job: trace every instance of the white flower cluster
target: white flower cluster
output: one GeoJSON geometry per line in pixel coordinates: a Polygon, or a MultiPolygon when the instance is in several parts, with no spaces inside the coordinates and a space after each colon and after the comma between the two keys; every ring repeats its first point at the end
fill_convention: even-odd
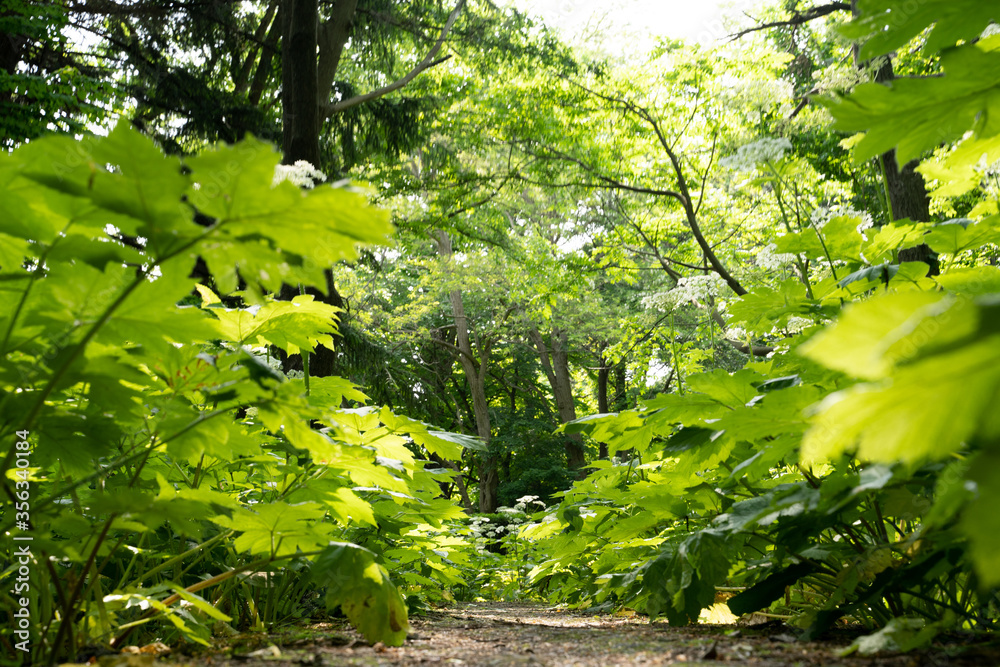
{"type": "Polygon", "coordinates": [[[723,101],[733,108],[749,111],[762,112],[778,106],[792,98],[794,94],[793,86],[788,82],[778,79],[759,77],[747,77],[739,78],[729,75],[718,78],[713,93],[715,98],[723,101]]]}
{"type": "Polygon", "coordinates": [[[281,182],[287,180],[297,187],[308,189],[312,189],[317,182],[323,182],[327,179],[326,175],[317,169],[310,163],[304,160],[300,160],[291,165],[286,165],[280,164],[275,167],[275,172],[271,187],[275,187],[281,182]]]}
{"type": "MultiPolygon", "coordinates": [[[[520,497],[513,508],[505,507],[498,507],[497,512],[501,514],[506,514],[510,516],[509,523],[505,525],[492,523],[489,517],[477,516],[471,519],[469,527],[473,538],[485,538],[491,541],[501,539],[506,534],[514,535],[528,520],[526,512],[528,504],[540,505],[543,510],[545,505],[538,497],[529,495],[520,497]]],[[[483,550],[481,545],[479,551],[483,550]]]]}
{"type": "Polygon", "coordinates": [[[785,138],[764,138],[739,148],[736,154],[720,159],[720,166],[736,171],[751,171],[759,164],[767,162],[776,162],[782,159],[787,151],[792,147],[790,141],[785,138]]]}
{"type": "Polygon", "coordinates": [[[489,524],[490,522],[488,517],[477,516],[472,518],[470,524],[470,530],[474,537],[481,537],[485,534],[489,534],[491,537],[496,535],[495,527],[483,524],[489,524]]]}
{"type": "Polygon", "coordinates": [[[730,327],[725,333],[725,337],[728,339],[738,341],[746,341],[748,338],[748,333],[743,327],[730,327]]]}
{"type": "Polygon", "coordinates": [[[546,506],[544,502],[540,500],[538,496],[532,495],[526,495],[517,499],[514,509],[522,513],[527,511],[528,504],[539,505],[543,510],[546,506]]]}
{"type": "Polygon", "coordinates": [[[817,229],[822,229],[831,219],[839,217],[845,217],[857,219],[859,221],[856,228],[858,233],[862,233],[867,229],[873,227],[874,221],[869,213],[845,207],[837,207],[833,208],[819,207],[813,211],[810,217],[812,225],[817,229]]]}
{"type": "Polygon", "coordinates": [[[268,354],[266,350],[261,354],[256,355],[258,359],[262,361],[273,370],[279,372],[283,372],[283,368],[281,360],[275,356],[268,354]]]}
{"type": "Polygon", "coordinates": [[[797,316],[793,316],[788,319],[787,323],[783,329],[789,334],[795,334],[813,325],[814,325],[814,320],[797,316]]]}
{"type": "Polygon", "coordinates": [[[787,253],[777,253],[776,245],[772,243],[766,246],[759,251],[756,257],[756,263],[761,268],[770,271],[779,271],[792,264],[795,259],[795,255],[787,253]]]}
{"type": "Polygon", "coordinates": [[[725,285],[725,281],[715,273],[681,278],[673,289],[643,298],[643,306],[666,312],[670,312],[683,305],[693,302],[703,303],[718,296],[725,285]]]}
{"type": "Polygon", "coordinates": [[[816,88],[821,92],[847,92],[863,80],[861,74],[856,67],[847,67],[838,63],[813,73],[816,88]]]}

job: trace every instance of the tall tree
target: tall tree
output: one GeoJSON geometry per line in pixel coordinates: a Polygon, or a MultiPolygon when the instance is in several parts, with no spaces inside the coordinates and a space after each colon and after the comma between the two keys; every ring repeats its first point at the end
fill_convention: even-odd
{"type": "MultiPolygon", "coordinates": [[[[548,345],[538,328],[533,325],[528,332],[531,340],[538,352],[542,367],[551,387],[561,423],[565,423],[575,420],[577,416],[569,363],[569,340],[567,332],[557,325],[552,326],[548,345]]],[[[571,434],[565,443],[568,467],[572,470],[579,470],[585,465],[585,453],[581,434],[571,434]]]]}
{"type": "MultiPolygon", "coordinates": [[[[497,462],[493,453],[488,450],[492,436],[492,430],[489,406],[486,395],[486,381],[489,369],[491,351],[495,341],[491,336],[476,336],[477,351],[473,349],[468,318],[465,311],[461,289],[454,287],[448,291],[456,332],[456,355],[463,370],[472,397],[477,435],[487,446],[487,451],[479,455],[479,493],[478,504],[480,512],[493,513],[498,506],[497,493],[499,482],[497,462]]],[[[447,265],[453,261],[453,249],[451,239],[446,231],[438,231],[435,235],[438,253],[447,265]]]]}

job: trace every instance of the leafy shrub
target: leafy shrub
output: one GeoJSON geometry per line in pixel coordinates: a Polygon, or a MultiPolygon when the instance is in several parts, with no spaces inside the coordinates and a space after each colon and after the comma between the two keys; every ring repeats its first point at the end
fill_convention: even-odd
{"type": "MultiPolygon", "coordinates": [[[[763,612],[791,621],[812,638],[845,619],[883,630],[858,646],[917,647],[945,627],[995,629],[998,619],[995,597],[1000,584],[998,426],[995,405],[1000,392],[999,270],[992,259],[1000,242],[1000,220],[994,202],[973,209],[979,218],[933,222],[893,221],[873,228],[857,215],[840,215],[777,238],[774,250],[814,269],[773,288],[759,288],[727,305],[729,321],[753,338],[781,328],[791,334],[768,359],[748,363],[743,370],[690,374],[683,390],[642,401],[638,409],[570,423],[565,430],[586,433],[615,451],[634,451],[633,462],[595,462],[593,472],[567,492],[561,503],[523,533],[543,554],[530,579],[551,598],[583,606],[615,601],[680,624],[694,622],[721,586],[744,589],[727,601],[733,613],[763,612]],[[925,242],[941,259],[941,274],[930,277],[925,262],[900,262],[900,251],[925,242]]],[[[996,11],[977,2],[935,3],[915,14],[902,1],[860,0],[861,16],[847,31],[870,39],[863,58],[899,48],[932,24],[925,52],[940,52],[944,76],[859,86],[851,95],[825,101],[842,130],[867,133],[854,146],[859,163],[894,147],[901,165],[948,140],[955,143],[919,167],[944,196],[962,195],[979,186],[987,164],[997,159],[998,126],[985,122],[995,114],[1000,36],[982,34],[996,11]]],[[[763,180],[784,179],[780,163],[763,180]]]]}
{"type": "Polygon", "coordinates": [[[4,622],[0,642],[35,661],[72,658],[83,644],[119,645],[135,631],[205,643],[218,623],[262,629],[313,604],[303,571],[326,589],[327,604],[340,607],[370,640],[398,644],[406,637],[406,609],[389,573],[390,569],[419,595],[419,584],[442,588],[462,582],[456,562],[469,547],[439,529],[463,514],[458,506],[438,498],[438,482],[452,475],[415,457],[409,446],[450,459],[479,443],[373,407],[341,410],[342,398],[365,402],[360,389],[337,377],[290,379],[267,364],[267,349],[309,353],[334,335],[337,310],[304,294],[286,303],[267,297],[285,284],[324,284],[323,267],[355,255],[357,243],[381,243],[391,230],[386,217],[348,189],[325,187],[305,192],[284,181],[271,187],[278,158],[272,147],[252,139],[181,160],[164,156],[151,142],[122,124],[106,137],[40,139],[0,158],[0,280],[5,296],[0,307],[0,425],[6,452],[2,462],[3,526],[14,561],[1,573],[4,622]],[[214,289],[195,284],[191,276],[197,260],[209,267],[214,289]],[[412,563],[423,563],[418,581],[412,563]]]}

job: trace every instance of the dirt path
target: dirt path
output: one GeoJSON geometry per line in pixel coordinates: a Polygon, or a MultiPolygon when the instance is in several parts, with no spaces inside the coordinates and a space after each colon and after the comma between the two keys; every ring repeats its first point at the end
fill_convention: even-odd
{"type": "Polygon", "coordinates": [[[957,644],[939,645],[925,651],[871,658],[858,656],[838,657],[838,651],[851,642],[849,635],[823,642],[805,643],[796,641],[792,633],[781,625],[746,627],[700,625],[689,628],[674,628],[636,616],[598,616],[526,604],[485,602],[469,604],[411,619],[412,633],[403,647],[371,646],[343,624],[324,624],[273,635],[240,635],[216,652],[191,656],[175,655],[157,662],[218,667],[273,667],[297,665],[333,666],[511,666],[586,667],[738,664],[755,666],[808,667],[833,665],[894,667],[1000,665],[1000,653],[995,649],[963,647],[957,644]]]}

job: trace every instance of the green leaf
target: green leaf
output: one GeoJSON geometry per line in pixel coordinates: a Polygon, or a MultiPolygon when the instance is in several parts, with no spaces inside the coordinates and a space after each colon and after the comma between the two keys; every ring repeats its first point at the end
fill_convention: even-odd
{"type": "Polygon", "coordinates": [[[401,646],[405,640],[409,627],[405,602],[383,568],[375,562],[375,556],[371,551],[350,543],[331,543],[315,561],[311,569],[312,578],[318,583],[327,587],[327,605],[331,610],[339,606],[351,622],[362,634],[369,643],[381,642],[390,646],[401,646]]]}
{"type": "Polygon", "coordinates": [[[479,437],[441,431],[427,431],[427,433],[413,432],[409,435],[416,443],[422,445],[430,451],[444,457],[455,459],[461,459],[461,449],[467,449],[475,451],[487,451],[486,445],[479,437]]]}
{"type": "Polygon", "coordinates": [[[971,482],[975,484],[975,497],[962,513],[959,527],[969,540],[970,546],[969,552],[981,585],[984,589],[994,587],[1000,584],[1000,514],[996,510],[1000,501],[1000,458],[995,451],[978,455],[969,471],[964,486],[971,482]]]}
{"type": "MultiPolygon", "coordinates": [[[[179,274],[170,271],[150,283],[145,283],[133,291],[113,313],[95,340],[111,344],[133,343],[158,351],[174,343],[206,342],[219,336],[217,327],[208,314],[196,307],[177,305],[191,292],[191,284],[184,273],[179,274]]],[[[126,274],[120,278],[130,282],[136,277],[126,274]]]]}
{"type": "Polygon", "coordinates": [[[195,465],[203,455],[224,459],[232,458],[232,449],[226,447],[229,437],[229,429],[224,422],[226,416],[205,420],[203,414],[191,409],[184,410],[182,406],[175,404],[176,412],[165,418],[158,425],[161,439],[167,440],[167,450],[172,456],[195,465]]]}
{"type": "Polygon", "coordinates": [[[974,267],[953,269],[942,275],[934,278],[943,288],[956,293],[974,296],[1000,293],[1000,268],[992,266],[980,266],[974,267]]]}
{"type": "Polygon", "coordinates": [[[929,264],[918,261],[909,261],[901,264],[898,269],[895,275],[890,279],[888,288],[902,291],[902,289],[909,288],[928,290],[933,289],[935,285],[934,281],[928,277],[929,264]]]}
{"type": "MultiPolygon", "coordinates": [[[[857,262],[861,255],[861,247],[864,239],[857,229],[865,221],[857,216],[834,216],[821,229],[827,251],[832,259],[850,262],[857,262]]],[[[825,252],[818,255],[826,259],[825,252]]]]}
{"type": "Polygon", "coordinates": [[[369,206],[361,195],[344,189],[324,186],[305,192],[285,180],[272,187],[274,169],[280,158],[272,146],[250,137],[234,146],[222,146],[187,160],[192,170],[193,187],[186,194],[198,210],[217,219],[211,235],[197,250],[215,274],[225,274],[224,292],[235,285],[234,265],[240,267],[239,276],[276,292],[284,282],[326,286],[323,270],[339,261],[356,257],[358,243],[383,243],[393,231],[386,213],[369,206]]]}
{"type": "Polygon", "coordinates": [[[857,230],[862,221],[860,218],[852,216],[835,216],[828,221],[819,233],[823,236],[821,240],[814,229],[809,228],[802,231],[783,235],[774,240],[778,252],[787,253],[803,254],[810,259],[820,258],[826,264],[828,252],[831,259],[855,262],[859,260],[862,237],[857,230]]]}
{"type": "MultiPolygon", "coordinates": [[[[896,369],[888,383],[858,385],[832,395],[822,402],[816,417],[802,444],[802,459],[806,462],[836,457],[843,452],[856,450],[861,459],[886,462],[901,461],[912,462],[941,459],[951,454],[988,422],[1000,388],[1000,337],[988,336],[977,342],[959,347],[953,351],[930,356],[896,369]]],[[[889,369],[897,359],[883,360],[876,355],[874,364],[883,369],[889,369]]]]}
{"type": "Polygon", "coordinates": [[[213,605],[201,597],[189,592],[180,586],[172,583],[169,588],[174,591],[179,597],[199,611],[214,619],[225,622],[231,621],[232,618],[222,613],[213,605]]]}
{"type": "Polygon", "coordinates": [[[928,316],[947,309],[952,302],[944,302],[941,294],[911,291],[873,299],[848,306],[836,323],[814,336],[798,349],[802,355],[825,366],[859,377],[873,379],[883,377],[899,359],[884,356],[888,346],[903,336],[908,334],[928,316]]]}
{"type": "Polygon", "coordinates": [[[712,423],[712,428],[726,431],[726,435],[734,440],[755,442],[767,437],[803,432],[807,423],[802,411],[808,406],[814,403],[820,396],[819,390],[812,386],[801,385],[784,390],[770,393],[749,407],[741,405],[712,423]]]}
{"type": "Polygon", "coordinates": [[[447,460],[457,460],[461,458],[463,450],[486,451],[486,446],[480,438],[461,434],[438,431],[424,423],[404,416],[394,414],[389,408],[385,406],[379,414],[379,418],[391,431],[408,435],[415,443],[424,447],[432,454],[436,454],[447,460]]]}
{"type": "Polygon", "coordinates": [[[957,254],[968,250],[975,249],[987,244],[1000,242],[1000,216],[991,216],[978,222],[967,219],[954,219],[939,223],[932,228],[928,234],[925,242],[938,253],[957,254]]]}
{"type": "Polygon", "coordinates": [[[94,140],[91,157],[97,164],[114,166],[114,171],[96,170],[92,183],[92,200],[101,207],[142,222],[137,228],[123,230],[130,234],[141,235],[147,239],[147,249],[157,258],[176,248],[179,238],[198,234],[198,226],[193,223],[191,211],[181,200],[189,185],[188,178],[182,174],[179,159],[166,155],[148,138],[130,127],[130,121],[123,119],[107,137],[94,140]]]}
{"type": "MultiPolygon", "coordinates": [[[[939,186],[930,193],[934,198],[958,197],[980,187],[983,180],[982,164],[990,165],[1000,159],[1000,136],[990,136],[978,137],[970,135],[965,137],[950,151],[943,153],[936,153],[933,157],[922,162],[917,169],[928,182],[937,181],[939,186]]],[[[994,201],[992,211],[996,212],[996,205],[994,201]]]]}
{"type": "Polygon", "coordinates": [[[240,508],[230,517],[212,517],[213,522],[242,533],[233,544],[238,551],[275,557],[293,554],[297,551],[312,551],[326,542],[324,536],[316,530],[315,523],[325,515],[325,511],[319,504],[310,502],[291,505],[281,501],[255,505],[254,510],[240,508]]]}
{"type": "Polygon", "coordinates": [[[857,638],[851,645],[839,652],[840,656],[846,656],[856,653],[866,656],[889,652],[894,653],[905,653],[928,645],[931,641],[943,628],[943,623],[936,623],[928,624],[925,618],[898,617],[890,619],[885,626],[874,633],[857,638]]]}
{"type": "Polygon", "coordinates": [[[746,590],[729,599],[727,603],[733,614],[741,615],[765,609],[773,602],[783,596],[787,587],[792,585],[803,577],[815,572],[818,568],[815,564],[807,562],[800,562],[780,569],[746,590]]]}
{"type": "Polygon", "coordinates": [[[795,254],[803,254],[810,258],[823,256],[824,252],[822,244],[815,232],[811,228],[807,230],[785,234],[774,239],[774,244],[778,253],[795,254]]]}
{"type": "Polygon", "coordinates": [[[357,496],[351,489],[342,487],[335,490],[332,497],[326,499],[326,503],[332,513],[345,525],[349,525],[355,522],[365,523],[377,529],[378,525],[373,512],[371,504],[357,496]]]}
{"type": "Polygon", "coordinates": [[[757,390],[753,385],[764,378],[757,372],[745,369],[731,374],[722,369],[717,369],[712,372],[692,375],[687,378],[688,386],[691,390],[705,394],[723,404],[731,408],[744,405],[757,395],[757,390]]]}
{"type": "MultiPolygon", "coordinates": [[[[649,413],[646,418],[650,425],[654,425],[660,432],[669,432],[669,427],[675,424],[686,426],[699,426],[705,424],[705,420],[714,419],[729,411],[728,407],[707,394],[690,393],[686,394],[661,394],[642,403],[649,413]]],[[[738,380],[732,384],[735,391],[740,391],[741,384],[738,380]]],[[[724,392],[731,401],[734,395],[724,392]]],[[[702,386],[708,386],[707,382],[702,386]]]]}
{"type": "Polygon", "coordinates": [[[800,376],[796,375],[768,379],[757,386],[757,390],[762,394],[766,394],[770,392],[794,387],[802,384],[802,380],[800,376]]]}
{"type": "Polygon", "coordinates": [[[310,402],[326,407],[336,409],[340,408],[344,399],[364,404],[371,400],[354,383],[344,378],[336,376],[329,376],[325,377],[310,377],[310,402]]]}
{"type": "Polygon", "coordinates": [[[867,288],[867,283],[876,282],[883,284],[888,284],[892,278],[894,278],[899,269],[899,265],[889,264],[881,264],[876,266],[866,267],[854,272],[840,279],[837,284],[842,287],[846,287],[851,284],[858,283],[863,283],[867,288]]]}
{"type": "Polygon", "coordinates": [[[818,102],[827,107],[836,119],[835,129],[851,133],[868,132],[855,146],[853,154],[856,164],[861,164],[893,148],[897,150],[897,160],[901,165],[942,144],[959,139],[969,130],[974,130],[976,136],[995,136],[1000,127],[1000,38],[995,36],[949,50],[942,55],[943,76],[918,79],[896,79],[889,86],[878,83],[860,84],[849,96],[837,98],[817,98],[818,102]]]}
{"type": "MultiPolygon", "coordinates": [[[[645,414],[635,410],[629,410],[619,413],[588,416],[567,423],[560,427],[568,433],[589,433],[591,437],[600,442],[608,443],[610,452],[626,451],[633,449],[644,453],[649,446],[654,430],[653,425],[648,422],[645,414]]],[[[725,408],[707,397],[702,396],[698,399],[702,405],[712,405],[724,410],[725,408]]],[[[696,415],[701,414],[700,409],[693,409],[690,414],[696,415]]],[[[666,400],[666,396],[676,395],[664,395],[651,401],[666,400]]]]}
{"type": "Polygon", "coordinates": [[[712,605],[715,600],[716,587],[728,577],[730,564],[726,554],[725,542],[717,535],[710,531],[702,531],[686,539],[675,550],[667,551],[649,563],[642,572],[642,590],[647,596],[645,609],[652,619],[662,614],[666,616],[671,625],[688,625],[697,621],[701,610],[712,605]]]}
{"type": "Polygon", "coordinates": [[[731,324],[738,324],[755,333],[770,333],[773,328],[786,324],[791,316],[809,316],[813,303],[807,298],[805,286],[796,278],[788,278],[776,290],[764,287],[742,296],[728,307],[731,324]]]}
{"type": "Polygon", "coordinates": [[[914,223],[905,219],[884,225],[876,230],[868,230],[868,240],[863,242],[860,253],[861,257],[870,265],[876,265],[880,263],[889,264],[896,263],[896,254],[898,250],[923,243],[928,225],[923,223],[914,223]]]}
{"type": "MultiPolygon", "coordinates": [[[[261,307],[228,309],[214,308],[210,310],[218,319],[217,335],[240,345],[262,346],[273,345],[280,348],[289,354],[297,354],[301,350],[314,351],[317,345],[324,345],[332,349],[333,344],[331,336],[336,330],[338,308],[315,300],[312,295],[298,295],[290,301],[269,300],[261,307]]],[[[203,300],[203,307],[211,304],[203,300]]]]}
{"type": "Polygon", "coordinates": [[[923,47],[924,54],[931,54],[954,45],[961,41],[969,42],[979,37],[980,33],[993,21],[1000,20],[1000,11],[991,3],[978,0],[921,0],[915,3],[904,0],[860,0],[857,4],[858,14],[852,22],[841,27],[842,34],[853,39],[866,38],[859,57],[866,60],[886,54],[901,48],[929,27],[933,27],[923,47]]]}

